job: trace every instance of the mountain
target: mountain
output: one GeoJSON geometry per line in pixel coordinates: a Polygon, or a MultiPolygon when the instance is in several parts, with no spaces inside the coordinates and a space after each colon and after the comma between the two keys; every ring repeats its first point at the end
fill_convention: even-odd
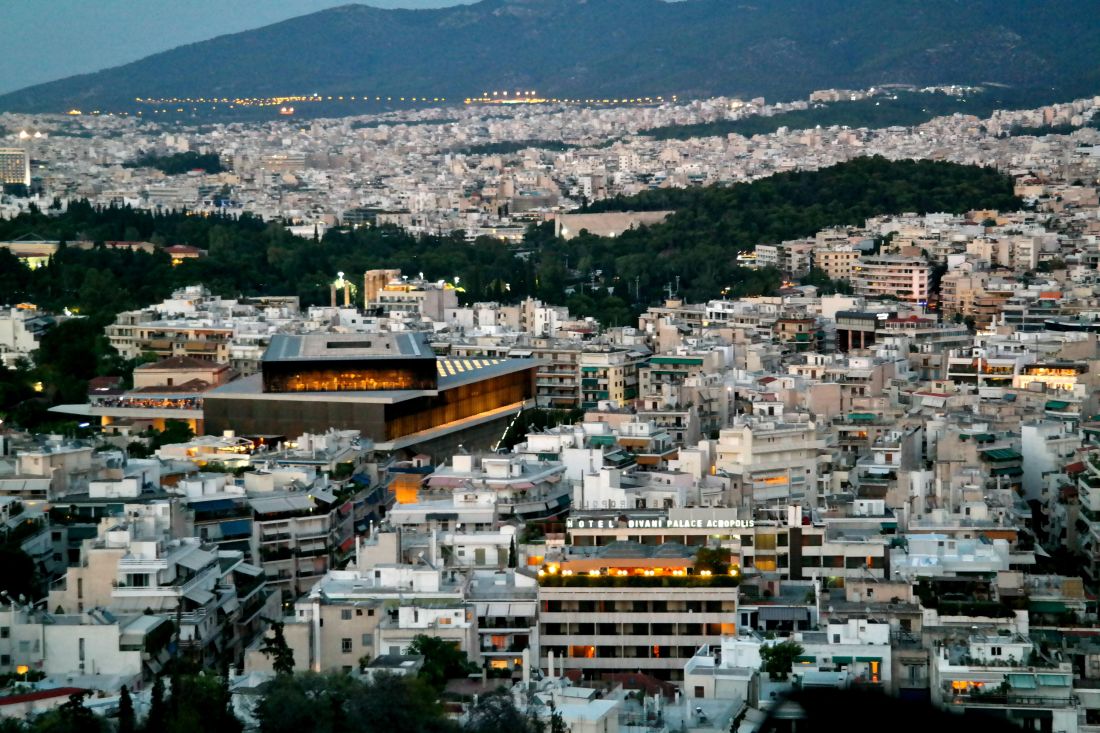
{"type": "Polygon", "coordinates": [[[685,0],[484,0],[476,4],[429,10],[384,10],[361,5],[341,6],[257,29],[172,49],[123,66],[26,88],[0,97],[0,110],[133,109],[135,97],[238,97],[319,94],[463,97],[494,89],[536,89],[544,95],[598,97],[729,94],[792,99],[818,88],[867,86],[892,83],[992,83],[1064,97],[1100,91],[1100,3],[1090,0],[685,0]]]}

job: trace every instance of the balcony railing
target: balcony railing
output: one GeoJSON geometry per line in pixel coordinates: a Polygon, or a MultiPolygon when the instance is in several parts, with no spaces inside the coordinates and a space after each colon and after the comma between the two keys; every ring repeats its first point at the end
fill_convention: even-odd
{"type": "Polygon", "coordinates": [[[1026,707],[1055,708],[1076,707],[1076,700],[1072,695],[1060,696],[1035,696],[1012,694],[991,693],[985,694],[949,695],[950,704],[963,705],[986,705],[1002,707],[1026,707]]]}

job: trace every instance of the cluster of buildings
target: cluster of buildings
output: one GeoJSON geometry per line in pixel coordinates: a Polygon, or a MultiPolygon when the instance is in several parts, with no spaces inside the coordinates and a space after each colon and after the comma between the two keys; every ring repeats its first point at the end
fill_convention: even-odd
{"type": "MultiPolygon", "coordinates": [[[[116,164],[154,127],[119,118],[82,118],[78,124],[118,135],[48,141],[83,148],[54,170],[77,194],[150,206],[172,185],[190,206],[190,186],[229,185],[265,213],[297,212],[309,228],[366,208],[405,226],[509,227],[518,197],[596,198],[649,186],[732,180],[874,152],[997,164],[1012,173],[1029,210],[879,217],[797,241],[759,245],[742,263],[782,269],[790,282],[775,296],[691,303],[673,293],[628,327],[609,328],[539,301],[460,304],[454,286],[379,269],[336,279],[328,306],[302,309],[295,298],[219,298],[197,285],[141,310],[120,313],[105,335],[122,356],[149,358],[132,376],[93,379],[86,402],[52,408],[98,429],[94,440],[0,432],[0,540],[28,554],[43,585],[39,597],[0,597],[0,674],[34,689],[0,692],[0,716],[33,713],[87,688],[105,708],[123,683],[141,695],[174,657],[229,670],[241,697],[274,671],[265,649],[269,623],[278,618],[298,671],[407,674],[423,661],[407,653],[418,635],[438,636],[462,650],[486,678],[507,681],[521,706],[559,710],[573,731],[755,729],[792,689],[870,689],[964,713],[990,712],[1044,731],[1088,733],[1100,727],[1100,637],[1095,633],[1100,567],[1100,301],[1096,132],[1050,137],[997,137],[1014,126],[1084,121],[1093,100],[978,119],[955,115],[911,130],[819,130],[660,143],[638,136],[606,148],[524,153],[517,159],[440,150],[439,131],[465,145],[535,136],[532,129],[604,137],[633,114],[635,128],[746,113],[729,99],[633,110],[524,110],[358,127],[348,120],[219,127],[160,140],[175,149],[210,146],[233,162],[232,173],[168,183],[116,164]],[[382,175],[377,167],[400,152],[402,172],[382,175]],[[792,284],[818,272],[836,288],[792,284]],[[769,659],[789,653],[790,670],[774,670],[769,659]]],[[[0,318],[0,353],[6,362],[29,357],[49,317],[16,307],[0,318]]],[[[644,222],[617,214],[580,221],[561,216],[558,232],[617,231],[644,222]]]]}
{"type": "MultiPolygon", "coordinates": [[[[645,131],[669,125],[709,123],[776,115],[841,100],[890,95],[893,89],[863,91],[825,90],[799,101],[769,104],[762,99],[668,100],[652,106],[578,107],[552,104],[403,110],[365,117],[305,120],[281,117],[266,123],[219,122],[179,126],[177,119],[125,116],[4,115],[13,166],[34,179],[41,209],[58,198],[86,198],[96,204],[250,214],[295,221],[294,231],[308,237],[336,224],[393,223],[415,232],[432,233],[463,230],[470,239],[481,236],[520,240],[528,223],[568,211],[585,202],[657,188],[746,181],[788,170],[824,167],[859,156],[879,154],[891,158],[931,158],[1032,170],[1076,156],[1095,171],[1096,155],[1075,149],[1078,137],[1095,142],[1095,131],[1037,139],[1007,135],[1016,128],[1083,124],[1091,120],[1096,100],[1091,98],[1029,110],[999,111],[986,119],[960,114],[937,118],[919,126],[868,130],[840,127],[788,130],[749,137],[735,134],[676,140],[658,139],[645,131]],[[168,176],[154,169],[125,167],[137,149],[167,155],[184,152],[217,153],[227,171],[168,176]]],[[[10,216],[32,200],[9,198],[0,203],[0,212],[10,216]]],[[[981,89],[939,88],[919,91],[981,97],[981,89]]]]}
{"type": "Polygon", "coordinates": [[[369,674],[405,659],[412,640],[424,633],[454,642],[488,677],[513,678],[516,696],[577,696],[575,713],[627,725],[638,716],[631,690],[657,696],[658,722],[728,729],[734,717],[749,725],[795,687],[871,688],[961,711],[997,709],[1014,720],[1048,720],[1052,730],[1087,731],[1100,706],[1092,691],[1100,502],[1097,384],[1100,356],[1091,300],[1096,273],[1083,256],[1095,243],[1085,205],[1063,214],[1082,231],[1038,232],[1035,263],[1004,266],[982,258],[1006,231],[1039,212],[894,217],[776,247],[806,250],[811,269],[822,252],[859,251],[848,277],[853,295],[820,295],[813,286],[789,287],[777,296],[693,304],[674,298],[643,313],[636,327],[605,329],[541,302],[459,304],[448,287],[381,270],[364,273],[361,304],[334,290],[334,305],[301,312],[293,301],[226,301],[193,287],[143,311],[124,313],[106,330],[115,348],[162,357],[136,369],[130,390],[106,379],[91,383],[88,403],[53,409],[100,422],[99,443],[6,434],[0,485],[7,527],[52,583],[43,602],[8,599],[0,665],[107,692],[122,682],[142,689],[173,655],[231,666],[243,681],[273,673],[263,650],[266,619],[280,618],[297,669],[369,674]],[[994,270],[1015,289],[1000,314],[982,323],[941,288],[939,297],[864,292],[862,268],[903,261],[930,274],[944,260],[956,263],[941,278],[994,270]],[[1013,300],[1054,289],[1061,294],[1048,317],[1011,317],[1013,300]],[[790,642],[800,650],[786,680],[765,671],[770,646],[790,642]],[[185,443],[149,444],[172,420],[186,423],[197,435],[185,443]],[[533,424],[533,407],[557,419],[533,424]]]}

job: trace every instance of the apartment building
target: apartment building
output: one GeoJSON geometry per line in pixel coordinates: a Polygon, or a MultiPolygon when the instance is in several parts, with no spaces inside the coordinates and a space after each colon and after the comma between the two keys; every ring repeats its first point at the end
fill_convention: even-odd
{"type": "Polygon", "coordinates": [[[773,414],[736,416],[731,427],[721,430],[715,447],[715,469],[730,476],[733,482],[733,493],[741,497],[741,505],[745,507],[794,503],[815,504],[817,499],[818,454],[824,443],[818,438],[816,425],[804,415],[784,415],[781,403],[771,403],[767,406],[773,414]]]}
{"type": "Polygon", "coordinates": [[[291,491],[273,491],[264,495],[251,495],[248,500],[252,513],[251,554],[262,567],[272,588],[279,591],[284,601],[290,601],[305,592],[330,569],[338,558],[348,556],[353,548],[350,502],[338,500],[332,492],[323,488],[302,486],[291,491]]]}
{"type": "Polygon", "coordinates": [[[179,623],[178,642],[182,650],[203,664],[211,664],[227,655],[231,660],[259,632],[264,619],[278,613],[278,599],[268,591],[261,569],[245,562],[241,552],[222,551],[195,538],[173,536],[174,514],[170,502],[162,501],[142,505],[128,504],[122,517],[101,520],[96,537],[83,542],[78,565],[68,568],[63,582],[51,589],[46,606],[61,613],[80,614],[99,607],[113,614],[149,613],[179,623]]]}
{"type": "Polygon", "coordinates": [[[916,304],[926,304],[928,299],[931,267],[924,259],[917,257],[906,257],[895,255],[862,256],[851,279],[856,295],[872,298],[894,298],[916,304]]]}
{"type": "MultiPolygon", "coordinates": [[[[467,579],[450,571],[428,566],[367,562],[368,557],[394,557],[397,551],[396,534],[370,548],[365,548],[363,560],[368,569],[333,570],[324,575],[294,606],[293,617],[287,619],[285,633],[299,669],[317,671],[350,671],[358,667],[362,658],[372,659],[380,654],[403,654],[414,637],[423,633],[452,641],[475,662],[481,662],[475,606],[465,600],[467,579]]],[[[246,670],[269,670],[271,662],[258,651],[260,644],[254,644],[246,653],[246,670]]]]}
{"type": "Polygon", "coordinates": [[[823,249],[817,249],[813,251],[813,267],[820,270],[832,280],[841,280],[850,281],[855,273],[860,260],[861,251],[853,247],[846,246],[823,249]]]}
{"type": "Polygon", "coordinates": [[[595,408],[600,400],[611,400],[621,405],[625,405],[639,396],[639,367],[649,359],[649,355],[646,351],[632,350],[605,350],[595,351],[585,350],[579,355],[578,364],[580,369],[581,407],[587,409],[595,408]]]}

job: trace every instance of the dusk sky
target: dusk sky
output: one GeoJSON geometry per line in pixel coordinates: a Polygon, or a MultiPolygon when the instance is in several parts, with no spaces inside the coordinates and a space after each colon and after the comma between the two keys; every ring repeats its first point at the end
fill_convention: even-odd
{"type": "MultiPolygon", "coordinates": [[[[129,62],[163,50],[229,33],[239,32],[331,7],[349,4],[349,0],[3,0],[4,25],[13,31],[6,34],[4,54],[0,62],[0,93],[76,74],[91,72],[129,62]]],[[[473,0],[370,0],[367,4],[379,7],[434,8],[473,0]]]]}

